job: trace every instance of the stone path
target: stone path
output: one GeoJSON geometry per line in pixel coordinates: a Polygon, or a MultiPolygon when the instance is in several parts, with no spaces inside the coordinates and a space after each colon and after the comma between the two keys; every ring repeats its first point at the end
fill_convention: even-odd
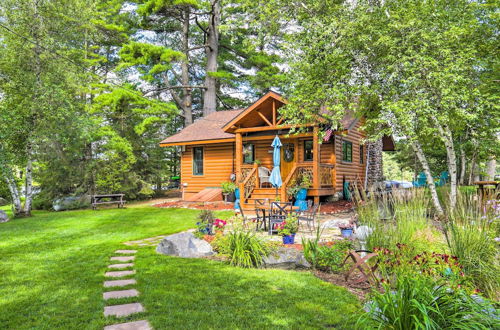
{"type": "Polygon", "coordinates": [[[124,244],[130,246],[157,246],[161,240],[165,237],[167,237],[164,235],[159,235],[161,236],[157,236],[149,238],[138,240],[125,242],[124,244]]]}
{"type": "MultiPolygon", "coordinates": [[[[111,257],[110,261],[128,262],[126,263],[114,263],[107,266],[111,271],[105,272],[105,278],[119,278],[134,275],[136,271],[129,268],[134,268],[134,263],[136,250],[116,250],[115,253],[121,255],[111,257]]],[[[120,299],[137,297],[141,294],[135,289],[125,289],[119,290],[118,288],[126,286],[136,284],[136,280],[132,278],[124,279],[107,280],[102,284],[106,288],[117,288],[115,291],[107,291],[103,293],[103,298],[106,302],[110,299],[120,299]]],[[[107,317],[111,316],[116,317],[126,317],[133,314],[144,312],[145,310],[141,303],[128,303],[106,306],[104,308],[104,316],[107,317]]],[[[115,324],[104,327],[104,330],[152,330],[152,328],[147,320],[142,320],[123,323],[115,324]]]]}

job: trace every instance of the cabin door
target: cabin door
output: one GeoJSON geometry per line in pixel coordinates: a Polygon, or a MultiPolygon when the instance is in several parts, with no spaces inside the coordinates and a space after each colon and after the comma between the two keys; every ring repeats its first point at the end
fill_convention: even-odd
{"type": "Polygon", "coordinates": [[[282,140],[283,146],[281,150],[281,162],[280,167],[282,180],[284,181],[287,177],[296,162],[296,148],[295,143],[291,140],[282,140]]]}

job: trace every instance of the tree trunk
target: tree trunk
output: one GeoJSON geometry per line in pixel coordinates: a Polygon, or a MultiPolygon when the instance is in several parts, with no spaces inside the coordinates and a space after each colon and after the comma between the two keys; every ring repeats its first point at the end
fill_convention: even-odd
{"type": "MultiPolygon", "coordinates": [[[[182,61],[181,66],[181,78],[183,86],[190,86],[189,75],[189,40],[190,18],[190,9],[187,5],[184,11],[184,18],[182,32],[182,48],[186,58],[182,61]]],[[[190,125],[193,121],[192,110],[192,88],[186,88],[183,93],[182,104],[181,106],[183,110],[184,116],[184,125],[186,126],[190,125]]]]}
{"type": "Polygon", "coordinates": [[[383,143],[381,138],[379,140],[367,143],[367,152],[368,156],[367,163],[368,168],[367,171],[367,188],[370,189],[374,183],[383,181],[383,143]]]}
{"type": "Polygon", "coordinates": [[[203,98],[203,115],[205,116],[216,111],[217,104],[216,100],[217,82],[217,78],[212,74],[217,72],[218,66],[217,59],[218,61],[219,39],[219,28],[221,16],[221,9],[220,0],[210,0],[212,9],[207,32],[207,43],[206,54],[207,58],[205,82],[205,90],[203,98]]]}
{"type": "Polygon", "coordinates": [[[474,152],[472,158],[470,167],[470,171],[468,181],[468,185],[472,185],[473,183],[474,176],[476,164],[476,156],[477,156],[476,152],[474,152]]]}
{"type": "Polygon", "coordinates": [[[31,216],[31,212],[33,195],[33,166],[31,157],[32,155],[31,147],[29,146],[28,145],[27,156],[28,157],[27,161],[25,179],[25,200],[23,214],[25,216],[31,216]]]}
{"type": "Polygon", "coordinates": [[[457,171],[456,154],[454,146],[452,134],[447,125],[442,125],[436,117],[433,117],[433,119],[437,128],[441,138],[445,145],[447,154],[447,164],[450,177],[450,183],[449,206],[452,210],[456,205],[457,193],[457,171]]]}
{"type": "Polygon", "coordinates": [[[431,198],[436,211],[439,216],[443,216],[444,212],[438,197],[436,189],[434,182],[434,178],[432,176],[428,162],[420,144],[417,140],[412,142],[412,147],[417,156],[425,174],[427,179],[427,183],[431,194],[431,198]]]}
{"type": "Polygon", "coordinates": [[[22,208],[19,190],[15,181],[15,179],[10,168],[5,168],[7,167],[3,166],[4,178],[6,182],[10,192],[13,206],[13,210],[14,216],[18,216],[22,213],[22,208]]]}
{"type": "Polygon", "coordinates": [[[460,185],[464,185],[465,181],[466,163],[466,157],[465,152],[462,148],[461,150],[461,161],[460,159],[461,166],[459,183],[460,185]]]}
{"type": "Polygon", "coordinates": [[[486,175],[487,175],[486,179],[487,181],[491,181],[494,180],[496,172],[496,159],[493,157],[495,156],[490,156],[488,161],[487,164],[486,175]]]}

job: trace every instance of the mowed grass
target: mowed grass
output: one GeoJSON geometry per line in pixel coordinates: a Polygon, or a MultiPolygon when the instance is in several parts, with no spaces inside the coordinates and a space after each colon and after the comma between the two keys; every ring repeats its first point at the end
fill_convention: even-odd
{"type": "MultiPolygon", "coordinates": [[[[15,219],[0,225],[0,329],[99,329],[118,320],[105,319],[103,315],[104,302],[102,298],[104,274],[115,249],[126,248],[121,242],[182,231],[194,227],[198,211],[183,209],[159,209],[142,205],[125,208],[60,212],[36,212],[33,218],[15,219]]],[[[308,273],[276,270],[248,270],[231,267],[222,263],[208,260],[192,260],[168,257],[156,254],[153,247],[139,248],[135,264],[137,285],[133,286],[141,292],[142,296],[122,302],[142,302],[147,312],[126,318],[120,321],[148,319],[156,329],[181,328],[243,328],[350,327],[360,306],[356,299],[345,290],[323,282],[308,273]]],[[[219,216],[226,217],[230,214],[222,212],[219,216]]]]}

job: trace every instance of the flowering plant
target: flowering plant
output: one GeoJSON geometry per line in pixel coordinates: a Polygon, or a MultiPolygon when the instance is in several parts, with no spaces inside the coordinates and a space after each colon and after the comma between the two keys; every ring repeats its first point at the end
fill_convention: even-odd
{"type": "Polygon", "coordinates": [[[220,230],[224,229],[224,228],[227,224],[227,222],[225,220],[219,219],[218,218],[214,220],[214,225],[216,228],[216,229],[220,230]]]}
{"type": "Polygon", "coordinates": [[[291,213],[287,216],[287,217],[285,221],[276,225],[276,229],[278,230],[278,234],[282,236],[289,236],[294,234],[297,233],[298,229],[298,219],[296,215],[291,213]]]}
{"type": "Polygon", "coordinates": [[[342,230],[343,229],[353,229],[354,227],[354,225],[350,223],[342,223],[338,225],[338,228],[342,230]]]}

